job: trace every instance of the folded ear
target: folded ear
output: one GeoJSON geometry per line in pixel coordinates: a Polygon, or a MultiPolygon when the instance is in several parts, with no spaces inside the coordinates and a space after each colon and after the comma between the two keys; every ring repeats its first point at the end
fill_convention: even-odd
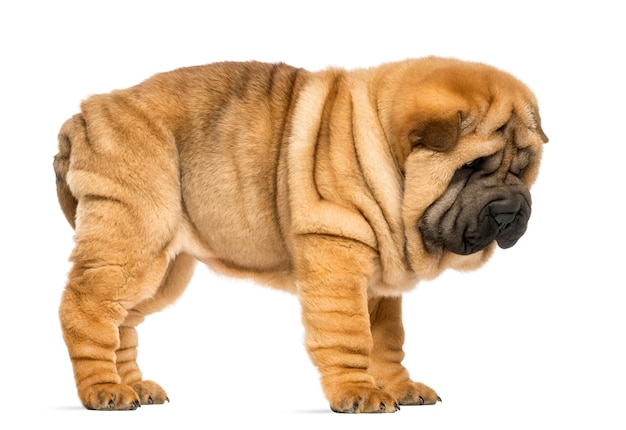
{"type": "Polygon", "coordinates": [[[461,112],[455,112],[447,115],[417,120],[408,134],[408,139],[412,148],[418,145],[422,145],[434,151],[444,152],[452,149],[457,143],[460,137],[461,131],[461,112]]]}
{"type": "Polygon", "coordinates": [[[548,143],[549,139],[548,137],[543,130],[541,126],[541,120],[538,112],[534,115],[536,115],[536,121],[537,123],[536,132],[539,136],[543,143],[548,143]]]}

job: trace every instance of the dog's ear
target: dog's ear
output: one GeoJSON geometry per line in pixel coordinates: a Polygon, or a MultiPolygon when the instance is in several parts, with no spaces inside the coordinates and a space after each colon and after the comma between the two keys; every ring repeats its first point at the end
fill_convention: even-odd
{"type": "Polygon", "coordinates": [[[538,109],[535,103],[535,105],[532,110],[532,116],[534,120],[534,126],[535,132],[540,139],[541,139],[542,143],[548,143],[549,139],[548,137],[543,130],[541,126],[541,117],[540,117],[538,109]]]}
{"type": "Polygon", "coordinates": [[[408,134],[408,138],[411,148],[421,145],[434,151],[443,152],[453,149],[456,145],[460,137],[461,131],[461,111],[456,113],[441,116],[437,116],[416,121],[408,134]]]}

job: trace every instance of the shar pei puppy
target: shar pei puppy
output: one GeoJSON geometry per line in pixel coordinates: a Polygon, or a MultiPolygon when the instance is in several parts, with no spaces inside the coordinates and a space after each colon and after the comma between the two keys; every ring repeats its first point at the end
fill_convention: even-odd
{"type": "Polygon", "coordinates": [[[401,316],[401,296],[421,280],[432,279],[448,268],[467,270],[483,265],[496,247],[509,248],[524,234],[531,211],[529,188],[537,177],[544,136],[534,94],[516,78],[488,65],[431,57],[349,71],[333,68],[315,73],[286,65],[254,62],[209,64],[155,75],[137,86],[85,99],[79,112],[62,126],[54,165],[60,206],[76,233],[71,268],[58,312],[80,400],[86,408],[123,410],[168,400],[165,390],[153,381],[144,380],[136,361],[138,340],[136,327],[148,315],[176,301],[189,282],[197,259],[220,273],[249,278],[296,294],[300,300],[307,352],[320,373],[321,385],[333,412],[394,412],[402,405],[435,403],[440,400],[434,389],[412,380],[402,363],[404,331],[401,316]]]}

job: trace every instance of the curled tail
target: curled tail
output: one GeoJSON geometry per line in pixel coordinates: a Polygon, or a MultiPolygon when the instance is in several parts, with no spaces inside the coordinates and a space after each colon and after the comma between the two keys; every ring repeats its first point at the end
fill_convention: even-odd
{"type": "Polygon", "coordinates": [[[57,195],[61,208],[73,229],[75,226],[75,218],[78,201],[69,188],[67,181],[67,174],[69,170],[72,142],[79,139],[86,140],[86,129],[84,120],[81,114],[77,114],[65,122],[61,128],[58,136],[59,146],[59,151],[54,158],[53,165],[56,176],[57,195]]]}

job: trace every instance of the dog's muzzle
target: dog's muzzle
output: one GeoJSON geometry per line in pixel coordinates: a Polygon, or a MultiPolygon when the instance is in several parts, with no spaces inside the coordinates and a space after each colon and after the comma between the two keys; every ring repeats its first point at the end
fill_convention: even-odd
{"type": "Polygon", "coordinates": [[[455,175],[445,193],[427,209],[418,227],[428,251],[444,248],[459,255],[468,255],[484,249],[495,241],[503,249],[512,247],[525,232],[531,212],[531,198],[526,184],[516,177],[508,174],[506,182],[499,181],[495,175],[486,175],[473,172],[467,169],[461,169],[455,175]]]}

